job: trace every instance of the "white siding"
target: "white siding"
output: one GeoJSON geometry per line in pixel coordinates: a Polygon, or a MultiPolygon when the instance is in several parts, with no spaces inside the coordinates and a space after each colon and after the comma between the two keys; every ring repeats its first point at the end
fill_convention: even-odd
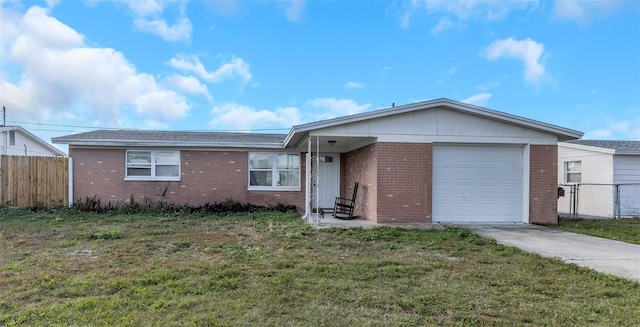
{"type": "Polygon", "coordinates": [[[640,183],[640,155],[613,155],[613,182],[617,184],[630,183],[640,183]]]}
{"type": "Polygon", "coordinates": [[[2,150],[0,154],[7,155],[13,155],[24,156],[25,154],[29,156],[53,156],[57,155],[47,148],[27,137],[22,133],[18,130],[15,130],[15,145],[9,145],[9,132],[7,131],[0,132],[0,150],[2,150]]]}
{"type": "Polygon", "coordinates": [[[558,149],[559,150],[558,159],[558,183],[562,184],[566,183],[565,176],[565,162],[578,161],[582,161],[582,178],[581,183],[613,184],[613,154],[605,153],[583,149],[577,149],[566,147],[559,143],[558,149]]]}
{"type": "Polygon", "coordinates": [[[620,214],[627,217],[640,216],[640,155],[614,155],[614,183],[619,184],[635,183],[637,185],[619,185],[620,207],[620,214]]]}
{"type": "MultiPolygon", "coordinates": [[[[597,149],[589,149],[585,147],[577,148],[558,143],[558,184],[566,184],[565,167],[565,163],[573,161],[581,161],[581,166],[582,175],[580,184],[608,184],[606,185],[580,185],[577,210],[579,215],[603,217],[610,217],[614,214],[613,210],[614,206],[613,187],[609,184],[613,184],[613,154],[597,149]]],[[[565,197],[559,198],[558,207],[560,212],[568,212],[570,199],[569,188],[565,188],[565,197]]]]}
{"type": "Polygon", "coordinates": [[[493,120],[442,108],[433,108],[435,109],[418,111],[390,116],[331,127],[314,131],[314,134],[326,136],[341,136],[376,137],[379,142],[407,142],[428,143],[437,142],[460,143],[485,143],[538,144],[557,144],[557,137],[546,133],[493,120]]]}

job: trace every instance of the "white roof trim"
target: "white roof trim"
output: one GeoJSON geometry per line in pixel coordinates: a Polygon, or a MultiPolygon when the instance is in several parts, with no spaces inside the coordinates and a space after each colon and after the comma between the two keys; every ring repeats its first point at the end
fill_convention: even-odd
{"type": "Polygon", "coordinates": [[[570,143],[560,142],[558,144],[559,147],[563,147],[582,150],[590,151],[608,154],[616,154],[616,150],[614,149],[586,145],[570,143]]]}
{"type": "Polygon", "coordinates": [[[7,131],[16,130],[20,132],[33,141],[44,147],[50,151],[55,155],[60,156],[64,156],[68,155],[61,150],[40,138],[39,137],[20,126],[0,126],[0,131],[7,131]]]}
{"type": "Polygon", "coordinates": [[[319,129],[366,120],[437,107],[444,107],[473,115],[492,119],[537,130],[564,137],[568,139],[578,139],[582,137],[583,133],[578,131],[534,120],[489,109],[443,98],[383,109],[330,119],[322,121],[299,125],[292,127],[284,142],[285,146],[291,141],[295,134],[309,131],[319,129]]]}
{"type": "MultiPolygon", "coordinates": [[[[111,140],[106,139],[102,140],[75,140],[68,143],[71,146],[101,146],[124,147],[173,147],[186,148],[203,147],[210,148],[214,147],[227,148],[254,148],[277,149],[282,149],[283,147],[282,143],[257,143],[235,142],[179,142],[165,141],[143,140],[129,140],[125,141],[121,140],[111,140]]],[[[69,141],[59,140],[55,143],[65,143],[69,141]]]]}

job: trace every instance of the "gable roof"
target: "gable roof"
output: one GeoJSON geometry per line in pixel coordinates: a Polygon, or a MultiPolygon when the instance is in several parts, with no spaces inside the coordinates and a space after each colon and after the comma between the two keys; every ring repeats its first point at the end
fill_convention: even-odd
{"type": "Polygon", "coordinates": [[[285,146],[289,144],[296,144],[304,137],[304,133],[314,130],[383,117],[416,111],[441,107],[460,112],[476,116],[540,131],[557,136],[559,141],[563,141],[575,139],[582,137],[583,133],[578,131],[542,122],[506,113],[443,98],[421,102],[367,112],[299,125],[292,127],[284,142],[285,146]]]}
{"type": "Polygon", "coordinates": [[[244,147],[261,148],[282,148],[282,143],[287,134],[230,133],[224,132],[202,132],[180,131],[157,131],[135,130],[98,130],[94,131],[58,137],[52,139],[53,143],[57,143],[73,145],[96,146],[133,146],[142,147],[146,146],[193,147],[244,147]]]}
{"type": "Polygon", "coordinates": [[[640,141],[634,141],[612,140],[571,140],[563,142],[564,143],[585,146],[601,148],[607,149],[614,150],[614,154],[640,154],[640,141]]]}
{"type": "Polygon", "coordinates": [[[50,151],[53,155],[58,156],[66,156],[66,153],[54,146],[32,133],[20,126],[0,126],[0,132],[9,131],[13,130],[17,131],[35,143],[36,143],[50,151]]]}
{"type": "Polygon", "coordinates": [[[583,133],[578,131],[506,113],[443,98],[411,104],[372,111],[299,125],[292,127],[288,134],[231,133],[227,132],[157,131],[131,130],[100,130],[52,138],[52,143],[57,143],[82,146],[121,146],[152,147],[164,146],[173,147],[223,147],[280,149],[296,144],[304,137],[307,132],[323,128],[416,111],[434,108],[444,108],[480,117],[544,132],[556,136],[560,142],[582,137],[583,133]]]}

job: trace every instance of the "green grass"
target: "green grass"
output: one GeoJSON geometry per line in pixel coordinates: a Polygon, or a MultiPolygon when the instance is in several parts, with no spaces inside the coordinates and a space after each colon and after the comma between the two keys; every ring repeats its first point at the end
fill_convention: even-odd
{"type": "Polygon", "coordinates": [[[30,213],[18,210],[0,210],[0,326],[374,326],[535,326],[640,325],[640,284],[503,246],[457,227],[440,230],[415,230],[385,227],[346,230],[337,228],[314,230],[293,213],[263,212],[222,216],[152,215],[92,215],[67,212],[47,213],[30,213]],[[99,231],[120,231],[117,237],[88,237],[99,231]]]}
{"type": "Polygon", "coordinates": [[[559,224],[557,225],[552,225],[548,226],[568,231],[594,236],[611,239],[634,244],[640,244],[640,218],[625,218],[623,219],[560,219],[559,224]]]}

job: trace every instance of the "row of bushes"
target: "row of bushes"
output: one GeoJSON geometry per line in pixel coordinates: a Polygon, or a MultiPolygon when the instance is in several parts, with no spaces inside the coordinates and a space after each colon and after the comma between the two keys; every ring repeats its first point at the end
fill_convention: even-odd
{"type": "MultiPolygon", "coordinates": [[[[124,214],[154,213],[161,214],[219,214],[251,212],[272,210],[284,212],[297,211],[297,207],[293,205],[278,204],[274,206],[263,206],[247,203],[241,203],[231,198],[222,202],[208,203],[196,206],[186,204],[179,205],[165,201],[158,201],[145,197],[138,203],[132,195],[128,202],[122,201],[104,203],[96,196],[92,197],[86,197],[84,200],[78,199],[70,210],[74,210],[85,213],[90,213],[103,214],[107,213],[124,214]]],[[[48,208],[36,206],[36,207],[27,208],[33,211],[49,210],[48,208]]]]}

